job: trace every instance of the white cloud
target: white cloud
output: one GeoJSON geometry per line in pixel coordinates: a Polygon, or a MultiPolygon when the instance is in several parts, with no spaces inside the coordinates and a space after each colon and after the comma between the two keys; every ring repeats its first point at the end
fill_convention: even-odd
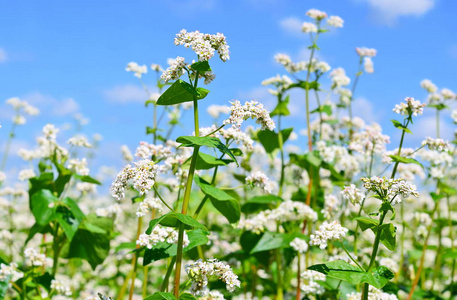
{"type": "Polygon", "coordinates": [[[376,19],[380,22],[388,25],[392,25],[396,22],[399,17],[406,16],[420,16],[426,13],[434,7],[436,0],[371,0],[362,0],[370,5],[374,11],[376,19]]]}
{"type": "Polygon", "coordinates": [[[299,19],[295,17],[290,17],[280,21],[280,27],[286,32],[293,35],[302,35],[301,28],[303,22],[299,19]]]}
{"type": "Polygon", "coordinates": [[[366,122],[369,123],[374,122],[378,122],[382,121],[383,113],[382,111],[379,111],[379,108],[375,113],[373,103],[368,100],[368,99],[361,97],[360,98],[356,98],[352,105],[354,116],[357,116],[361,118],[366,122]]]}
{"type": "MultiPolygon", "coordinates": [[[[413,133],[411,140],[414,140],[416,142],[420,142],[427,137],[437,137],[436,122],[436,117],[433,112],[429,112],[428,115],[424,115],[417,118],[417,122],[416,119],[411,127],[411,130],[413,133]]],[[[452,140],[454,132],[454,127],[450,125],[451,124],[444,119],[446,118],[441,118],[440,123],[440,137],[446,140],[452,140]]]]}
{"type": "Polygon", "coordinates": [[[456,59],[457,59],[457,44],[454,44],[450,46],[447,51],[451,58],[456,59]]]}
{"type": "Polygon", "coordinates": [[[116,86],[108,90],[105,90],[103,94],[108,101],[119,103],[144,103],[147,99],[147,95],[144,90],[140,87],[136,85],[123,85],[121,86],[116,86]]]}
{"type": "Polygon", "coordinates": [[[68,98],[61,101],[57,101],[57,104],[52,111],[53,115],[58,116],[63,116],[72,115],[76,114],[79,110],[79,105],[75,100],[71,98],[68,98]]]}
{"type": "Polygon", "coordinates": [[[52,96],[43,94],[39,92],[33,92],[21,98],[39,109],[42,115],[48,115],[60,117],[66,116],[73,115],[79,112],[80,106],[75,100],[71,98],[57,99],[52,96]]]}
{"type": "Polygon", "coordinates": [[[5,50],[2,48],[0,48],[0,63],[3,63],[7,61],[8,59],[8,55],[6,51],[7,50],[5,50]]]}

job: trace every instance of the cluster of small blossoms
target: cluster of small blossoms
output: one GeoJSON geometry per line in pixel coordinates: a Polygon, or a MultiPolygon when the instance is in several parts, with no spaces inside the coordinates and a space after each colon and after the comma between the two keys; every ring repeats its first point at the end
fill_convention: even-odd
{"type": "Polygon", "coordinates": [[[331,194],[328,194],[324,196],[324,207],[321,211],[323,214],[325,219],[330,219],[330,218],[334,217],[334,215],[340,211],[340,208],[341,202],[336,196],[331,194]]]}
{"type": "Polygon", "coordinates": [[[445,151],[449,150],[449,146],[448,142],[444,141],[443,139],[437,138],[436,139],[429,137],[428,137],[422,142],[422,146],[428,146],[430,150],[445,151]]]}
{"type": "Polygon", "coordinates": [[[330,16],[327,20],[327,25],[333,27],[338,28],[342,28],[344,24],[344,21],[341,17],[337,16],[330,16]]]}
{"type": "Polygon", "coordinates": [[[304,253],[308,250],[308,245],[306,241],[302,239],[298,238],[296,238],[290,242],[290,246],[296,251],[303,254],[304,253]]]}
{"type": "Polygon", "coordinates": [[[130,181],[133,181],[133,185],[134,189],[138,191],[142,195],[149,191],[155,183],[155,178],[160,170],[160,169],[153,161],[146,159],[136,162],[135,161],[133,166],[129,165],[125,166],[123,170],[119,173],[110,188],[110,192],[113,197],[118,201],[122,200],[125,196],[125,191],[130,181]]]}
{"type": "Polygon", "coordinates": [[[208,286],[207,288],[209,276],[216,276],[226,284],[226,288],[229,292],[233,292],[236,287],[240,287],[240,282],[237,275],[233,273],[231,267],[227,264],[223,262],[219,261],[215,259],[211,259],[206,261],[199,260],[193,263],[185,265],[185,270],[189,277],[192,282],[192,287],[191,285],[190,291],[193,295],[198,296],[204,296],[208,295],[209,291],[208,286]]]}
{"type": "Polygon", "coordinates": [[[157,64],[153,64],[155,63],[151,64],[151,66],[150,66],[152,70],[158,72],[163,71],[163,67],[162,69],[161,65],[157,64]]]}
{"type": "MultiPolygon", "coordinates": [[[[369,288],[368,299],[371,300],[398,300],[397,296],[393,294],[386,293],[370,285],[369,288]]],[[[351,293],[346,295],[347,299],[348,300],[357,300],[361,299],[362,295],[360,292],[353,292],[351,293]]]]}
{"type": "Polygon", "coordinates": [[[185,59],[182,57],[177,56],[177,58],[171,61],[169,67],[162,73],[161,78],[164,82],[167,82],[171,80],[175,80],[181,77],[184,73],[184,71],[186,67],[185,59]]]}
{"type": "MultiPolygon", "coordinates": [[[[144,246],[149,249],[152,249],[152,247],[159,243],[164,242],[171,244],[178,244],[178,231],[170,227],[165,227],[158,225],[153,228],[151,234],[144,233],[139,236],[136,244],[140,246],[144,246]]],[[[184,232],[183,247],[187,247],[189,243],[188,235],[184,232]]]]}
{"type": "Polygon", "coordinates": [[[86,158],[82,158],[84,159],[69,159],[67,167],[70,169],[76,172],[77,174],[82,175],[89,175],[90,170],[89,169],[87,166],[88,166],[88,163],[86,158]]]}
{"type": "Polygon", "coordinates": [[[375,57],[377,53],[377,50],[373,48],[360,47],[356,47],[356,52],[359,56],[364,57],[375,57]]]}
{"type": "Polygon", "coordinates": [[[425,89],[428,93],[435,93],[438,89],[436,85],[431,81],[429,79],[425,79],[420,82],[421,87],[425,89]]]}
{"type": "Polygon", "coordinates": [[[43,254],[39,253],[36,249],[32,248],[28,248],[24,250],[24,255],[26,259],[26,263],[27,265],[36,267],[37,266],[45,266],[47,261],[45,254],[43,254]]]}
{"type": "Polygon", "coordinates": [[[171,156],[172,155],[172,151],[170,147],[165,146],[161,144],[158,145],[150,144],[146,142],[142,141],[140,144],[137,148],[134,156],[140,159],[148,159],[155,158],[153,159],[159,161],[157,160],[165,159],[171,156]]]}
{"type": "Polygon", "coordinates": [[[92,146],[88,141],[86,137],[84,136],[79,135],[71,138],[67,141],[67,143],[73,146],[89,148],[92,148],[92,146]]]}
{"type": "Polygon", "coordinates": [[[364,199],[365,197],[359,189],[353,184],[349,185],[351,186],[344,186],[344,188],[341,192],[342,195],[344,199],[349,200],[352,204],[356,205],[354,204],[360,205],[364,199]]]}
{"type": "Polygon", "coordinates": [[[238,129],[231,127],[227,129],[221,128],[220,133],[228,142],[228,140],[232,140],[241,145],[244,147],[246,151],[253,151],[253,143],[254,143],[250,136],[244,132],[238,129]]]}
{"type": "Polygon", "coordinates": [[[210,291],[207,296],[197,298],[200,300],[225,300],[223,294],[216,290],[214,291],[210,291]]]}
{"type": "Polygon", "coordinates": [[[307,33],[314,33],[318,31],[318,30],[317,26],[313,23],[308,22],[304,22],[301,28],[302,32],[307,33]]]}
{"type": "Polygon", "coordinates": [[[411,114],[415,116],[420,115],[422,115],[423,111],[423,109],[426,105],[425,103],[421,103],[419,100],[415,100],[415,99],[411,97],[406,97],[408,98],[405,98],[406,103],[403,102],[394,106],[396,107],[392,110],[397,114],[409,116],[411,114]]]}
{"type": "MultiPolygon", "coordinates": [[[[333,145],[327,146],[326,142],[321,140],[316,143],[316,146],[319,152],[320,157],[326,162],[334,164],[335,169],[339,172],[342,171],[349,175],[349,174],[353,175],[358,173],[360,170],[359,162],[355,156],[350,154],[346,148],[341,146],[333,145]]],[[[326,128],[325,126],[321,128],[326,128]]]]}
{"type": "Polygon", "coordinates": [[[141,217],[146,215],[150,210],[153,210],[162,211],[163,207],[159,199],[157,198],[147,198],[140,202],[136,213],[137,217],[141,217]]]}
{"type": "Polygon", "coordinates": [[[312,270],[308,270],[303,272],[302,272],[300,276],[301,280],[303,280],[303,284],[300,285],[301,290],[303,291],[305,295],[322,295],[325,291],[325,289],[317,282],[320,281],[325,281],[327,277],[323,274],[319,272],[312,270]]]}
{"type": "Polygon", "coordinates": [[[10,105],[15,109],[16,113],[16,114],[13,118],[13,123],[17,125],[21,125],[25,124],[26,120],[24,116],[19,113],[22,111],[26,114],[32,116],[38,115],[40,113],[39,109],[16,97],[6,99],[6,103],[10,105]]]}
{"type": "Polygon", "coordinates": [[[373,73],[374,71],[374,65],[372,60],[371,57],[366,56],[363,60],[364,62],[364,69],[366,73],[373,73]]]}
{"type": "Polygon", "coordinates": [[[260,171],[257,171],[252,173],[248,176],[245,178],[247,184],[258,187],[262,189],[268,193],[272,193],[273,183],[264,173],[260,171]]]}
{"type": "Polygon", "coordinates": [[[9,265],[8,265],[1,263],[0,266],[0,282],[3,282],[7,280],[11,281],[15,281],[23,277],[23,273],[17,270],[17,264],[13,263],[9,265]]]}
{"type": "Polygon", "coordinates": [[[343,239],[348,231],[348,228],[342,227],[337,221],[329,222],[325,221],[320,225],[319,230],[310,236],[310,244],[312,245],[319,246],[322,250],[326,248],[328,240],[335,241],[339,241],[343,239]]]}
{"type": "Polygon", "coordinates": [[[60,295],[71,296],[72,294],[70,287],[67,285],[62,281],[53,279],[50,286],[52,290],[53,290],[58,294],[60,295]]]}
{"type": "Polygon", "coordinates": [[[364,187],[369,191],[373,192],[383,199],[388,200],[392,202],[392,204],[400,203],[402,199],[395,199],[398,194],[403,200],[411,196],[418,198],[419,194],[415,185],[409,182],[402,178],[396,179],[390,179],[383,177],[379,177],[375,176],[370,178],[360,178],[364,183],[364,187]]]}
{"type": "Polygon", "coordinates": [[[18,179],[21,181],[23,181],[27,180],[36,176],[36,175],[33,169],[23,169],[25,170],[21,170],[18,175],[18,179]]]}
{"type": "Polygon", "coordinates": [[[187,32],[187,30],[183,29],[175,36],[177,37],[173,40],[175,45],[183,45],[187,48],[191,47],[190,48],[198,55],[199,61],[206,61],[210,59],[214,56],[215,51],[217,51],[221,60],[225,62],[229,59],[229,47],[226,42],[226,38],[223,34],[219,33],[213,35],[200,33],[199,31],[187,32]]]}
{"type": "Polygon", "coordinates": [[[268,111],[264,108],[262,104],[256,101],[248,101],[243,105],[241,105],[240,101],[236,100],[231,102],[230,113],[230,117],[223,122],[224,125],[233,124],[233,127],[240,128],[243,121],[250,119],[256,119],[256,123],[261,125],[261,129],[263,130],[267,129],[273,131],[275,128],[275,122],[271,118],[268,111]]]}
{"type": "Polygon", "coordinates": [[[313,19],[317,20],[321,20],[327,17],[327,13],[316,9],[309,9],[306,13],[307,16],[313,19]]]}
{"type": "Polygon", "coordinates": [[[277,92],[282,92],[288,89],[293,83],[292,79],[285,75],[280,76],[278,73],[275,77],[268,78],[262,81],[262,85],[266,86],[269,85],[275,86],[277,89],[277,91],[270,91],[271,94],[277,95],[279,93],[277,92]]]}
{"type": "Polygon", "coordinates": [[[330,71],[330,75],[332,82],[332,88],[338,88],[349,85],[351,81],[349,77],[346,74],[345,70],[342,68],[334,68],[331,73],[330,71]]]}
{"type": "Polygon", "coordinates": [[[141,79],[142,75],[147,73],[147,66],[145,65],[140,66],[135,62],[129,62],[125,70],[128,72],[132,72],[136,73],[133,75],[141,79]]]}
{"type": "Polygon", "coordinates": [[[383,153],[385,150],[386,144],[390,142],[390,136],[382,134],[382,129],[380,125],[374,122],[373,124],[365,126],[364,130],[353,134],[349,145],[349,149],[366,155],[370,156],[374,153],[383,153]]]}
{"type": "Polygon", "coordinates": [[[457,98],[457,96],[452,90],[445,88],[444,87],[441,91],[441,96],[446,100],[452,100],[457,98]]]}
{"type": "Polygon", "coordinates": [[[226,114],[230,113],[230,107],[226,105],[210,105],[207,110],[208,114],[212,117],[216,119],[219,118],[220,114],[226,114]]]}

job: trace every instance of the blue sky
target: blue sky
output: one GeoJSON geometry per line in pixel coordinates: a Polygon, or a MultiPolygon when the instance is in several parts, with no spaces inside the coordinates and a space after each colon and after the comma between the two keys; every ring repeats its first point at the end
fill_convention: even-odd
{"type": "MultiPolygon", "coordinates": [[[[77,112],[82,114],[91,121],[82,131],[89,136],[96,132],[102,135],[100,161],[109,165],[121,165],[119,146],[126,143],[132,149],[142,140],[150,140],[144,133],[144,126],[150,125],[152,111],[142,106],[146,97],[137,78],[124,70],[127,63],[133,61],[143,64],[157,63],[166,66],[166,59],[181,56],[193,59],[191,51],[173,44],[174,35],[183,28],[211,33],[221,32],[225,34],[231,51],[231,60],[225,63],[215,61],[211,63],[218,78],[208,87],[212,91],[202,104],[202,109],[211,104],[224,104],[233,99],[248,100],[255,98],[273,108],[271,98],[261,84],[262,79],[286,72],[272,60],[275,53],[281,52],[289,54],[295,59],[306,59],[309,40],[296,26],[307,20],[304,13],[311,8],[322,9],[330,15],[338,15],[345,20],[344,27],[323,35],[319,42],[319,57],[334,67],[343,67],[352,78],[356,71],[358,59],[354,50],[359,45],[378,49],[378,55],[374,58],[375,74],[363,75],[356,93],[355,111],[367,120],[382,123],[387,133],[392,133],[395,146],[396,132],[391,129],[390,119],[395,117],[391,111],[394,105],[408,96],[425,101],[426,94],[420,87],[419,82],[427,77],[441,88],[457,89],[454,73],[457,68],[457,21],[455,17],[457,2],[440,0],[313,0],[243,0],[237,1],[207,0],[155,1],[36,1],[26,0],[21,1],[0,1],[0,101],[16,96],[28,101],[42,110],[41,116],[29,118],[28,123],[19,129],[14,149],[24,146],[32,147],[34,138],[46,123],[54,123],[59,126],[74,123],[73,117],[77,112]]],[[[416,122],[417,133],[413,140],[420,141],[424,135],[434,135],[433,114],[427,114],[416,122]]],[[[11,110],[1,103],[0,122],[3,126],[0,132],[0,148],[3,149],[9,127],[11,110]]],[[[451,125],[444,125],[443,136],[450,138],[455,130],[451,125]]],[[[153,84],[155,76],[151,71],[143,79],[149,85],[153,84]]],[[[294,93],[297,107],[302,105],[304,99],[294,93]]],[[[294,121],[303,119],[302,115],[291,116],[294,121]]],[[[209,125],[211,120],[202,120],[202,125],[209,125]]],[[[64,133],[71,137],[73,128],[64,133]]]]}

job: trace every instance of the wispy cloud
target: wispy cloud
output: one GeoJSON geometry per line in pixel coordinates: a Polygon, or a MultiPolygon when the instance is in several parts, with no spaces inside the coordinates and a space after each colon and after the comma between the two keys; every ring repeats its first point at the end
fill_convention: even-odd
{"type": "Polygon", "coordinates": [[[132,85],[128,84],[126,85],[116,86],[103,92],[105,98],[109,101],[117,103],[124,103],[122,104],[131,103],[142,103],[147,100],[147,95],[143,89],[136,85],[132,85]]]}
{"type": "Polygon", "coordinates": [[[451,58],[456,59],[457,59],[457,44],[454,44],[450,46],[449,47],[447,50],[448,53],[451,58]]]}
{"type": "Polygon", "coordinates": [[[374,15],[375,19],[379,22],[390,26],[394,25],[397,21],[399,17],[408,16],[419,16],[423,15],[429,11],[434,7],[436,0],[400,0],[402,1],[394,0],[360,0],[370,5],[373,10],[374,15]]]}
{"type": "Polygon", "coordinates": [[[279,24],[282,29],[289,34],[294,35],[302,35],[301,28],[303,22],[299,19],[295,17],[291,17],[284,19],[280,20],[279,24]]]}
{"type": "Polygon", "coordinates": [[[40,92],[34,92],[21,97],[21,98],[26,101],[40,109],[42,115],[48,116],[52,116],[61,117],[73,115],[79,112],[80,106],[78,102],[71,98],[58,99],[50,95],[47,95],[40,92]]]}
{"type": "Polygon", "coordinates": [[[8,55],[5,49],[1,48],[0,49],[0,63],[3,63],[7,61],[8,59],[8,55]]]}

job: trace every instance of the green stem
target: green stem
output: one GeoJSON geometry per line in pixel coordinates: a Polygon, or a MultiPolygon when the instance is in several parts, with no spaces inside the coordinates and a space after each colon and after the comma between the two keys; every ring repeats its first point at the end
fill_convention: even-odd
{"type": "Polygon", "coordinates": [[[277,295],[276,300],[283,300],[283,288],[282,271],[282,267],[281,254],[279,249],[275,249],[275,256],[277,267],[277,295]]]}
{"type": "MultiPolygon", "coordinates": [[[[207,196],[209,195],[205,195],[204,197],[197,208],[194,214],[193,218],[195,218],[196,219],[201,211],[203,209],[204,205],[209,197],[207,196]]],[[[218,168],[218,166],[216,166],[214,170],[211,182],[211,185],[214,186],[216,179],[218,168]]]]}
{"type": "Polygon", "coordinates": [[[361,271],[365,272],[365,271],[361,265],[360,267],[360,265],[352,256],[344,245],[345,244],[341,243],[343,249],[350,259],[359,267],[361,271]]]}
{"type": "Polygon", "coordinates": [[[160,289],[163,293],[164,292],[168,290],[168,285],[169,279],[171,275],[174,265],[176,261],[176,256],[172,257],[165,276],[160,289]]]}
{"type": "Polygon", "coordinates": [[[282,134],[281,129],[281,116],[279,113],[278,118],[278,142],[280,151],[281,165],[281,171],[279,185],[279,189],[278,196],[281,197],[283,192],[283,188],[285,176],[285,162],[283,144],[284,143],[282,134]]]}
{"type": "MultiPolygon", "coordinates": [[[[399,147],[397,155],[400,156],[405,134],[406,131],[404,130],[402,130],[402,133],[399,147]]],[[[392,172],[391,179],[394,179],[397,169],[398,165],[399,165],[399,161],[396,161],[392,172]]],[[[410,121],[410,118],[408,118],[404,126],[406,129],[410,121]]]]}
{"type": "Polygon", "coordinates": [[[2,158],[2,162],[0,166],[0,171],[4,171],[11,146],[12,140],[14,138],[15,134],[15,130],[17,126],[17,124],[13,122],[6,144],[4,153],[2,158]]]}
{"type": "Polygon", "coordinates": [[[437,138],[440,138],[440,110],[438,109],[436,109],[436,126],[437,134],[437,138]]]}

